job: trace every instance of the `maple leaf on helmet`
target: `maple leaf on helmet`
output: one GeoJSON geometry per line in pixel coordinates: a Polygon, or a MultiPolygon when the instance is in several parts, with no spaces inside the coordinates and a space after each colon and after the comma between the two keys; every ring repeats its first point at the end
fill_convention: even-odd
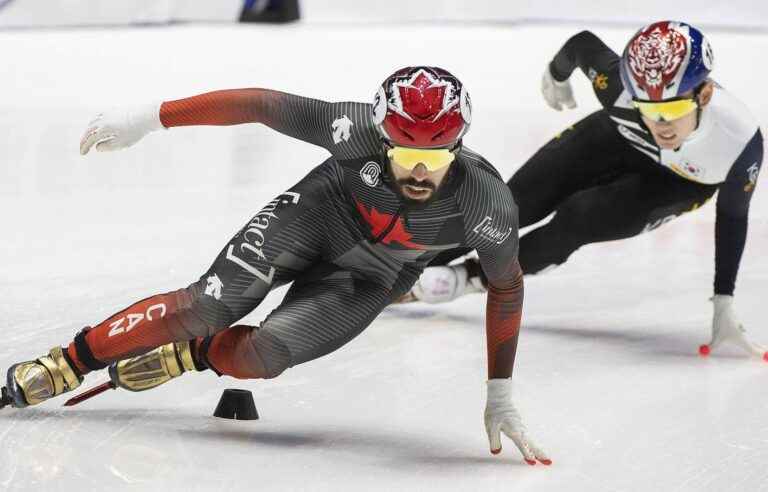
{"type": "Polygon", "coordinates": [[[381,136],[392,145],[416,148],[452,148],[458,143],[469,128],[471,120],[471,105],[468,92],[461,82],[448,71],[437,67],[417,66],[400,69],[388,77],[379,88],[374,100],[372,109],[374,122],[381,136]]]}

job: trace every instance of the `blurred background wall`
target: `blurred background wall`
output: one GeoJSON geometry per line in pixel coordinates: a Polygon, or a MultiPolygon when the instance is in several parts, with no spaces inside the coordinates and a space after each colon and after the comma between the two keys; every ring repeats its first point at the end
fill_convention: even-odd
{"type": "MultiPolygon", "coordinates": [[[[681,19],[710,28],[715,26],[760,29],[768,29],[768,2],[760,0],[735,0],[724,2],[709,0],[678,0],[671,2],[665,0],[629,1],[602,0],[580,1],[547,0],[533,1],[469,0],[301,0],[302,18],[308,22],[353,23],[406,22],[418,21],[431,22],[546,22],[579,21],[642,24],[655,12],[664,11],[664,18],[681,19]]],[[[72,25],[156,24],[161,23],[199,21],[233,21],[241,19],[245,10],[256,11],[278,8],[279,4],[292,3],[285,0],[49,0],[0,0],[0,27],[22,27],[72,25]]]]}
{"type": "Polygon", "coordinates": [[[553,0],[523,1],[485,0],[395,0],[379,1],[331,0],[302,0],[305,18],[311,21],[343,22],[348,21],[371,22],[413,21],[492,22],[546,22],[577,21],[644,24],[654,12],[665,12],[663,17],[671,19],[685,19],[694,24],[716,26],[748,26],[756,28],[768,28],[768,2],[760,0],[739,0],[724,2],[712,0],[648,0],[644,1],[610,0],[576,1],[553,0]]]}

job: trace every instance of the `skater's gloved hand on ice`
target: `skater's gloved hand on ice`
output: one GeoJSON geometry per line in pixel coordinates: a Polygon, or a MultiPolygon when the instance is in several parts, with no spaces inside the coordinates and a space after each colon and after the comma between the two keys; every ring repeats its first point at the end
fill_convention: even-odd
{"type": "Polygon", "coordinates": [[[508,379],[492,379],[487,382],[487,403],[485,411],[485,425],[489,440],[491,453],[496,454],[500,453],[502,449],[501,436],[502,432],[511,439],[523,455],[526,462],[530,465],[535,465],[536,460],[548,466],[552,463],[544,451],[531,440],[527,430],[523,424],[519,413],[512,402],[512,381],[508,379]]]}
{"type": "Polygon", "coordinates": [[[578,107],[574,98],[572,88],[568,79],[560,83],[553,78],[548,64],[543,74],[541,84],[541,90],[544,98],[547,104],[554,109],[560,111],[565,107],[572,109],[578,107]]]}
{"type": "Polygon", "coordinates": [[[163,128],[159,115],[160,104],[157,103],[130,108],[115,109],[97,115],[89,124],[80,141],[80,155],[86,155],[95,144],[96,151],[111,151],[125,148],[134,144],[150,132],[163,128]]]}
{"type": "Polygon", "coordinates": [[[712,324],[712,338],[708,345],[704,345],[700,346],[699,351],[702,356],[709,355],[710,351],[716,348],[724,342],[728,342],[743,349],[750,354],[768,361],[768,353],[764,347],[749,341],[746,337],[745,330],[737,318],[733,305],[733,296],[727,295],[716,295],[711,298],[714,309],[714,314],[712,324]]]}

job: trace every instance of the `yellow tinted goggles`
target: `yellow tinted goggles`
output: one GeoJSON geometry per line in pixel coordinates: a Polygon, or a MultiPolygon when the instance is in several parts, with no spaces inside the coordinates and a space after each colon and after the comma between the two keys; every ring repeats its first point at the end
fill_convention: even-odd
{"type": "Polygon", "coordinates": [[[682,117],[697,109],[698,105],[695,99],[677,99],[675,100],[657,102],[641,101],[633,101],[634,107],[638,109],[643,116],[654,121],[671,121],[682,117]]]}
{"type": "Polygon", "coordinates": [[[455,160],[455,154],[449,149],[418,149],[403,147],[393,147],[387,151],[387,155],[394,163],[403,168],[410,170],[414,169],[419,164],[424,164],[428,171],[435,171],[447,166],[455,160]]]}

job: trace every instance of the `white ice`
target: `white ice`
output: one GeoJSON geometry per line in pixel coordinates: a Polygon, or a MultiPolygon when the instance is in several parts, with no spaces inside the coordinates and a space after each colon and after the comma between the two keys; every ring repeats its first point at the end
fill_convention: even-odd
{"type": "MultiPolygon", "coordinates": [[[[728,348],[705,360],[696,351],[710,335],[714,207],[713,203],[638,239],[584,247],[561,269],[527,281],[524,323],[514,376],[516,399],[531,433],[555,460],[551,467],[525,465],[509,440],[501,456],[490,456],[482,422],[485,376],[484,299],[476,295],[442,306],[412,305],[389,308],[358,338],[328,357],[290,369],[275,381],[242,381],[194,373],[146,394],[113,391],[73,408],[62,408],[63,397],[32,408],[0,410],[0,490],[286,490],[745,491],[768,490],[768,394],[765,390],[768,365],[728,348]],[[261,419],[253,422],[221,421],[211,416],[222,389],[232,387],[252,390],[261,419]]],[[[150,294],[184,287],[199,277],[236,230],[264,204],[325,158],[326,152],[257,126],[175,129],[150,136],[126,152],[78,156],[79,136],[89,118],[106,107],[177,98],[219,88],[262,86],[330,100],[369,101],[381,80],[396,67],[411,64],[445,65],[463,79],[474,97],[474,123],[467,141],[508,176],[548,138],[598,107],[584,76],[574,76],[579,109],[559,114],[545,106],[537,89],[542,68],[571,33],[590,27],[618,51],[633,29],[600,26],[398,26],[381,24],[367,27],[311,26],[227,26],[0,33],[3,70],[0,92],[0,370],[69,341],[75,332],[150,294]]],[[[750,106],[763,123],[768,119],[765,58],[768,36],[710,32],[716,56],[716,78],[750,106]]],[[[741,266],[736,298],[738,312],[753,339],[767,343],[765,303],[768,274],[768,195],[762,185],[753,199],[749,240],[741,266]]],[[[245,320],[255,324],[281,301],[277,291],[245,320]]],[[[83,389],[104,381],[104,375],[90,375],[83,389]]]]}

